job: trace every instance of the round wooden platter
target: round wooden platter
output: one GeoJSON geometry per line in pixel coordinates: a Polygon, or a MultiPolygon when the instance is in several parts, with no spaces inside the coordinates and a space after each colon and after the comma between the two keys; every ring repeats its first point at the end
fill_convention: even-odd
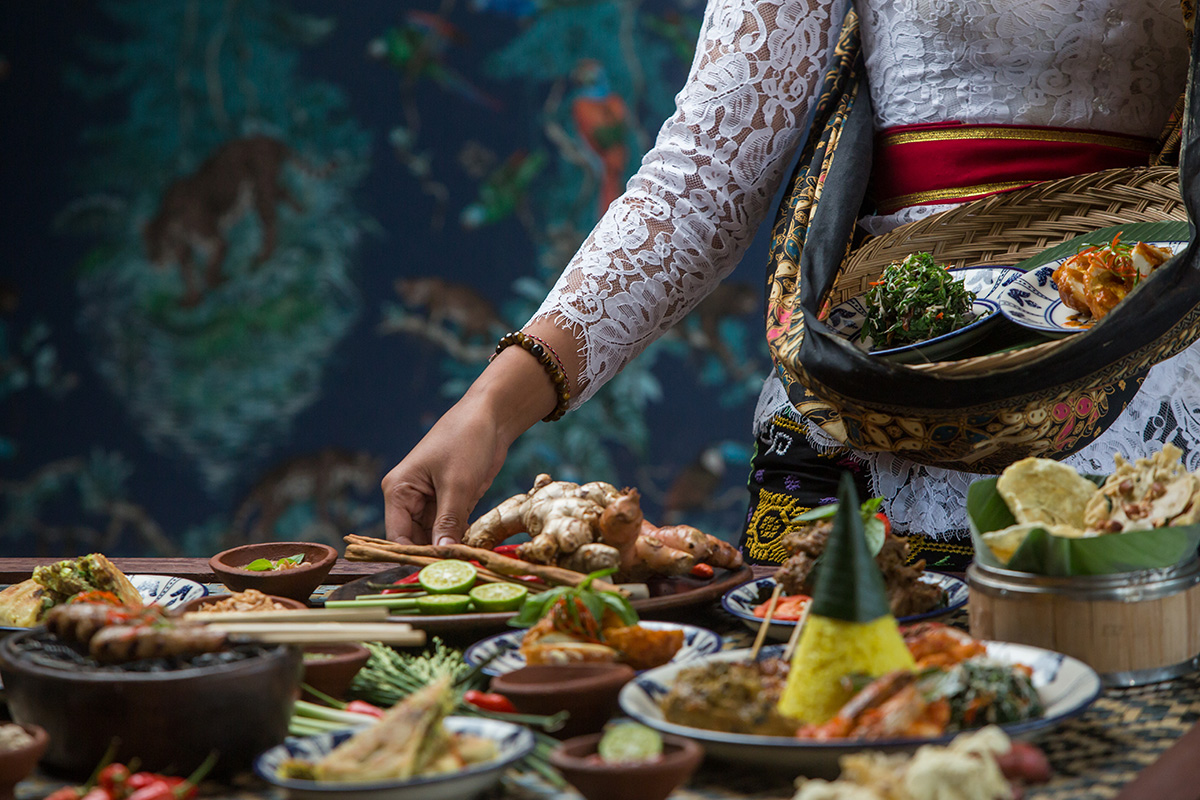
{"type": "MultiPolygon", "coordinates": [[[[718,600],[726,591],[751,579],[754,575],[748,565],[735,570],[716,568],[713,578],[705,580],[690,577],[660,578],[647,582],[650,597],[632,600],[632,604],[639,615],[645,618],[671,613],[718,600]]],[[[478,635],[507,629],[507,622],[515,612],[436,615],[392,615],[389,620],[408,623],[431,634],[450,636],[478,635]]],[[[351,581],[331,591],[326,600],[352,599],[360,595],[378,593],[382,585],[389,584],[414,572],[417,568],[409,566],[399,566],[351,581]]]]}

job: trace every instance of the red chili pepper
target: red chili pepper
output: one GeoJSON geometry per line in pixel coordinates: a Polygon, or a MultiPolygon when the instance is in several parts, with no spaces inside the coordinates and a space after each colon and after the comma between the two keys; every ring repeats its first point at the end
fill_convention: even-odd
{"type": "Polygon", "coordinates": [[[352,700],[346,704],[344,710],[349,712],[365,714],[375,717],[380,717],[384,714],[382,709],[370,703],[360,700],[352,700]]]}
{"type": "Polygon", "coordinates": [[[124,795],[128,781],[132,774],[131,770],[127,765],[120,763],[111,763],[100,770],[97,780],[99,786],[115,797],[120,797],[124,795]]]}
{"type": "Polygon", "coordinates": [[[115,800],[120,796],[100,786],[96,786],[83,795],[81,800],[115,800]]]}
{"type": "Polygon", "coordinates": [[[412,581],[411,583],[400,585],[393,584],[392,587],[381,590],[381,594],[409,594],[421,591],[423,587],[412,581]]]}
{"type": "Polygon", "coordinates": [[[155,779],[128,795],[127,800],[177,800],[173,785],[160,776],[155,776],[155,779]]]}
{"type": "Polygon", "coordinates": [[[714,575],[714,569],[711,565],[704,563],[698,563],[694,565],[690,571],[690,575],[693,577],[705,579],[711,579],[714,575]]]}
{"type": "Polygon", "coordinates": [[[516,557],[520,544],[502,544],[493,548],[493,551],[499,554],[511,557],[516,557]]]}
{"type": "Polygon", "coordinates": [[[884,512],[877,512],[875,516],[883,523],[885,534],[885,536],[890,535],[892,530],[890,521],[884,512]]]}
{"type": "Polygon", "coordinates": [[[508,698],[501,694],[484,692],[477,690],[468,690],[464,695],[464,701],[483,710],[501,713],[515,713],[518,711],[508,698]]]}
{"type": "Polygon", "coordinates": [[[45,800],[80,800],[82,796],[80,788],[72,786],[67,786],[59,789],[46,796],[45,800]]]}
{"type": "Polygon", "coordinates": [[[416,584],[418,581],[419,571],[392,582],[394,586],[398,586],[412,584],[416,584]]]}

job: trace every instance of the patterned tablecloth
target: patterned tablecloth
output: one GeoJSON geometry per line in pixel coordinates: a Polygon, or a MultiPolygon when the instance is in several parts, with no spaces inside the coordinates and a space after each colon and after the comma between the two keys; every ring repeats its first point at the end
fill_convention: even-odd
{"type": "MultiPolygon", "coordinates": [[[[1049,732],[1038,742],[1050,758],[1055,774],[1050,783],[1027,790],[1027,800],[1110,800],[1142,769],[1154,761],[1200,719],[1200,672],[1172,681],[1139,688],[1107,690],[1086,712],[1049,732]]],[[[721,800],[728,799],[785,800],[793,796],[792,776],[745,770],[723,763],[706,763],[688,784],[672,795],[673,800],[721,800]]],[[[536,778],[509,774],[500,788],[488,794],[483,800],[545,800],[578,797],[573,791],[556,789],[536,778]]],[[[741,622],[716,605],[698,610],[685,621],[715,629],[727,638],[727,648],[750,647],[754,636],[741,622]]],[[[202,797],[235,800],[282,800],[284,795],[249,774],[233,786],[206,785],[202,797]]],[[[16,800],[38,800],[63,783],[38,776],[17,785],[16,800]]],[[[965,612],[947,620],[965,627],[965,612]]]]}

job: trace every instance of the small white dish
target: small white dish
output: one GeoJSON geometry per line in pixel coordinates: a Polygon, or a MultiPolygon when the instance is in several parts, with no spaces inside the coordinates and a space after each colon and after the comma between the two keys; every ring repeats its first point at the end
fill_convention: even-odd
{"type": "MultiPolygon", "coordinates": [[[[525,630],[515,630],[493,635],[472,645],[464,653],[464,660],[472,667],[488,661],[482,671],[489,675],[504,674],[527,666],[526,661],[519,649],[525,630]]],[[[638,624],[650,630],[668,630],[683,629],[685,642],[670,663],[685,663],[722,650],[724,639],[711,630],[696,626],[659,621],[641,620],[638,624]]]]}
{"type": "Polygon", "coordinates": [[[172,576],[141,574],[127,576],[147,605],[160,605],[167,609],[173,609],[189,601],[209,594],[207,587],[189,579],[172,576]]]}
{"type": "Polygon", "coordinates": [[[297,800],[330,800],[335,797],[353,800],[464,800],[478,796],[499,782],[503,774],[511,765],[531,752],[535,744],[533,733],[524,726],[486,718],[450,716],[443,721],[446,731],[490,739],[497,747],[498,757],[456,772],[403,780],[355,783],[311,781],[281,778],[278,773],[283,761],[290,759],[318,760],[353,734],[353,729],[300,738],[289,738],[284,743],[266,751],[255,760],[254,770],[261,778],[286,791],[288,797],[297,800]]]}
{"type": "Polygon", "coordinates": [[[939,360],[965,349],[982,335],[986,324],[999,318],[1000,300],[1007,286],[1023,274],[1018,270],[1000,266],[974,266],[948,270],[958,279],[962,280],[966,289],[975,293],[976,298],[972,305],[973,321],[955,331],[920,342],[893,348],[870,350],[870,342],[861,339],[861,329],[867,314],[867,308],[860,295],[831,308],[824,321],[835,332],[876,357],[898,363],[939,360]]]}
{"type": "MultiPolygon", "coordinates": [[[[776,584],[775,579],[769,576],[748,582],[732,589],[721,598],[721,605],[730,614],[741,619],[750,630],[757,631],[761,626],[763,619],[754,614],[754,609],[770,596],[776,584]]],[[[968,600],[969,588],[966,582],[951,575],[927,571],[920,576],[923,582],[938,586],[945,592],[945,602],[928,612],[898,618],[899,624],[909,624],[949,614],[963,607],[968,600]]],[[[767,639],[774,641],[788,641],[797,622],[790,620],[773,620],[768,628],[767,639]]]]}
{"type": "MultiPolygon", "coordinates": [[[[1002,315],[1017,324],[1044,334],[1055,335],[1078,333],[1088,330],[1093,323],[1090,317],[1083,316],[1062,302],[1058,287],[1051,276],[1057,267],[1073,256],[1068,255],[1032,267],[1009,285],[999,300],[1002,315]]],[[[1149,243],[1159,247],[1168,248],[1178,254],[1188,243],[1176,241],[1157,241],[1149,243]]]]}
{"type": "MultiPolygon", "coordinates": [[[[814,777],[836,775],[840,756],[868,749],[883,752],[912,752],[924,744],[946,744],[956,734],[927,738],[872,740],[811,741],[787,737],[728,733],[685,726],[665,721],[657,700],[665,695],[682,669],[709,662],[749,660],[750,649],[725,650],[685,665],[670,664],[646,672],[624,686],[619,696],[620,708],[629,716],[663,733],[679,735],[700,741],[709,756],[744,766],[779,769],[814,777]]],[[[1101,692],[1101,681],[1095,670],[1075,658],[1040,648],[1010,643],[986,641],[987,657],[996,662],[1011,665],[1022,664],[1031,668],[1033,683],[1045,707],[1045,713],[1039,718],[1001,726],[1009,736],[1019,739],[1035,739],[1070,718],[1082,714],[1101,692]]],[[[760,649],[760,658],[779,658],[785,645],[770,645],[760,649]]]]}

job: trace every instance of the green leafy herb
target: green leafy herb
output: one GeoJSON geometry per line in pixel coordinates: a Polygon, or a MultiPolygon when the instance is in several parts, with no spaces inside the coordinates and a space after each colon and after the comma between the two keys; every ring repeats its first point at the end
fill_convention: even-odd
{"type": "Polygon", "coordinates": [[[591,573],[576,587],[559,586],[538,594],[529,595],[518,613],[508,621],[509,626],[525,628],[533,626],[561,600],[566,599],[565,608],[575,622],[578,622],[578,605],[571,600],[576,600],[584,606],[598,625],[602,621],[606,610],[612,610],[625,625],[635,625],[639,617],[627,598],[617,592],[592,590],[590,586],[594,580],[604,578],[614,573],[616,569],[610,568],[591,573]]]}
{"type": "Polygon", "coordinates": [[[973,321],[972,308],[975,296],[943,266],[936,264],[929,252],[911,254],[902,261],[889,265],[864,296],[867,314],[862,327],[862,338],[870,341],[872,349],[883,349],[911,344],[940,336],[962,327],[973,321]]]}
{"type": "Polygon", "coordinates": [[[248,571],[270,571],[280,569],[286,564],[298,565],[303,562],[304,556],[302,552],[295,555],[283,557],[274,561],[264,558],[256,559],[241,568],[248,571]]]}

